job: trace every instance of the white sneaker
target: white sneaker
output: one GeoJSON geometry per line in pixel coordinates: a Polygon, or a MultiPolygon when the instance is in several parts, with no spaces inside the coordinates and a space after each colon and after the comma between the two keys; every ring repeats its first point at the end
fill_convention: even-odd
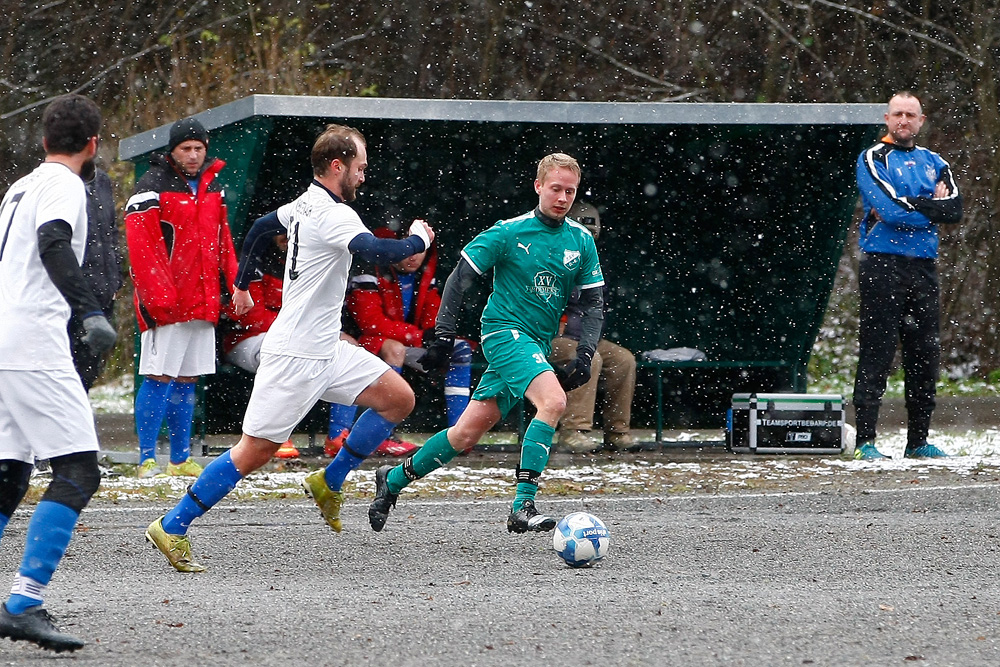
{"type": "Polygon", "coordinates": [[[590,436],[588,431],[566,430],[561,430],[559,435],[558,446],[558,450],[579,454],[592,453],[600,449],[601,445],[590,436]]]}

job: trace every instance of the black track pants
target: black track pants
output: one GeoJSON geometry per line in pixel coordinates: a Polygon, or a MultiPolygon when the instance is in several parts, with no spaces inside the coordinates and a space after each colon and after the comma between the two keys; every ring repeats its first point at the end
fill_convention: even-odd
{"type": "Polygon", "coordinates": [[[854,401],[858,442],[874,440],[881,401],[897,346],[901,344],[902,362],[905,380],[905,397],[908,416],[908,448],[925,444],[935,403],[935,388],[938,375],[940,351],[940,302],[935,260],[910,258],[898,255],[863,253],[859,273],[860,308],[859,357],[854,390],[854,401]]]}

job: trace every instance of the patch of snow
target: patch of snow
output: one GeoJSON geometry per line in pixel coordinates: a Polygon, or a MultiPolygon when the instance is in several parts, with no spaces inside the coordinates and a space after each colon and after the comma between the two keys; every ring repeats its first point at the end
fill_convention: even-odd
{"type": "Polygon", "coordinates": [[[132,374],[127,374],[100,385],[93,387],[89,393],[90,403],[95,412],[101,414],[116,413],[133,414],[133,400],[134,382],[132,374]]]}
{"type": "MultiPolygon", "coordinates": [[[[645,460],[562,466],[546,469],[543,486],[575,485],[583,492],[602,492],[605,488],[637,494],[655,487],[657,493],[676,487],[693,489],[742,487],[752,489],[754,484],[812,477],[831,479],[851,476],[860,471],[906,471],[920,479],[935,471],[948,471],[966,478],[983,473],[996,476],[1000,470],[1000,429],[954,432],[931,432],[931,441],[953,456],[946,459],[904,459],[905,431],[884,435],[877,443],[880,450],[893,458],[876,461],[857,461],[843,457],[825,456],[735,455],[720,451],[718,456],[695,462],[645,460]]],[[[425,493],[502,496],[510,493],[514,476],[514,468],[500,467],[474,468],[457,465],[438,470],[404,489],[403,494],[425,493]]],[[[100,496],[118,501],[147,499],[153,494],[172,499],[181,498],[190,482],[189,478],[163,478],[142,480],[126,477],[113,477],[102,481],[100,496]]],[[[306,471],[254,473],[243,480],[234,492],[232,497],[245,499],[275,495],[302,496],[301,481],[306,471]]],[[[374,494],[374,470],[363,469],[354,472],[349,481],[348,494],[374,494]]]]}

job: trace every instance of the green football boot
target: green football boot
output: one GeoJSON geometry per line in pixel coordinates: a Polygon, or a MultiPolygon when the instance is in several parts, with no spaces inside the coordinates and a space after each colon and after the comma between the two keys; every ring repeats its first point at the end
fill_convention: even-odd
{"type": "Polygon", "coordinates": [[[149,525],[145,533],[146,540],[155,546],[167,559],[174,568],[181,572],[205,572],[205,567],[192,561],[190,541],[186,535],[175,535],[166,533],[162,526],[162,519],[165,517],[161,517],[149,525]]]}
{"type": "Polygon", "coordinates": [[[192,458],[189,458],[180,464],[168,463],[166,474],[169,476],[185,476],[197,478],[203,471],[203,467],[192,458]]]}
{"type": "Polygon", "coordinates": [[[342,492],[330,490],[326,482],[324,469],[319,469],[305,476],[302,481],[302,485],[307,495],[312,498],[319,508],[324,519],[335,532],[341,532],[342,528],[340,513],[344,497],[342,492]]]}

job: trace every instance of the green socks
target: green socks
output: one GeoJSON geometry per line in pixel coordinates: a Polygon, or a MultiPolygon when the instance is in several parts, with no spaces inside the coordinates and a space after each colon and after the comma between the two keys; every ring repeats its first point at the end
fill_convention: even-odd
{"type": "Polygon", "coordinates": [[[533,419],[526,429],[521,451],[520,464],[521,468],[540,472],[544,470],[547,465],[555,428],[537,419],[533,419]]]}
{"type": "Polygon", "coordinates": [[[423,477],[448,463],[458,454],[451,445],[447,437],[448,428],[437,433],[427,440],[425,444],[403,464],[395,466],[387,475],[387,484],[391,493],[397,494],[412,481],[423,477]],[[407,474],[406,469],[409,463],[411,475],[407,474]]]}
{"type": "MultiPolygon", "coordinates": [[[[533,499],[537,491],[537,478],[546,467],[554,434],[555,428],[537,419],[533,419],[526,430],[520,456],[520,464],[517,475],[518,482],[513,507],[514,512],[521,508],[525,500],[533,499]]],[[[415,453],[404,463],[396,466],[389,471],[387,478],[387,485],[390,492],[396,495],[412,481],[422,478],[451,461],[457,454],[447,437],[448,428],[435,434],[415,453]]]]}
{"type": "Polygon", "coordinates": [[[537,419],[533,419],[529,424],[525,433],[521,451],[520,464],[517,476],[518,481],[514,500],[512,506],[512,511],[518,511],[526,500],[533,500],[537,492],[537,478],[546,467],[554,434],[555,428],[537,419]]]}

